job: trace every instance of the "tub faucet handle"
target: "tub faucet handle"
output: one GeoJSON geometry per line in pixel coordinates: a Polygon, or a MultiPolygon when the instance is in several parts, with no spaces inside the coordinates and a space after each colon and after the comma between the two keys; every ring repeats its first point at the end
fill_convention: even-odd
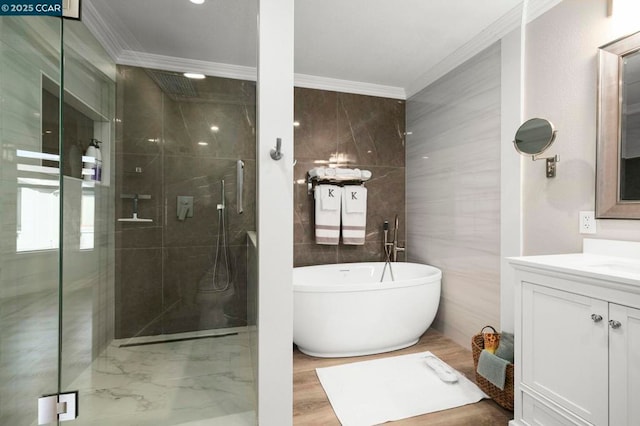
{"type": "Polygon", "coordinates": [[[405,252],[405,247],[401,246],[396,243],[394,243],[393,248],[393,260],[395,263],[398,259],[398,253],[401,252],[405,252]]]}

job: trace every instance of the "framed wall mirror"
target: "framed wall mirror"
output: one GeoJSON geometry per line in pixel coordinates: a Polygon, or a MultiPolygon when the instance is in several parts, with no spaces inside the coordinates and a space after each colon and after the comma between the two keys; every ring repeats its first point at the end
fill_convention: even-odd
{"type": "Polygon", "coordinates": [[[609,43],[599,48],[598,103],[597,159],[596,164],[596,217],[616,219],[640,219],[640,32],[609,43]]]}

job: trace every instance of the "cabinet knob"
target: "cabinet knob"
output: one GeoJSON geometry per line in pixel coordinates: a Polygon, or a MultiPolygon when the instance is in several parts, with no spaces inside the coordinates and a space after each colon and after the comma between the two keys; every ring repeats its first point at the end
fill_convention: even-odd
{"type": "Polygon", "coordinates": [[[595,314],[591,314],[591,318],[594,322],[598,322],[602,321],[603,317],[601,315],[595,314]]]}
{"type": "Polygon", "coordinates": [[[609,320],[609,326],[614,329],[617,329],[621,327],[621,322],[614,320],[609,320]]]}

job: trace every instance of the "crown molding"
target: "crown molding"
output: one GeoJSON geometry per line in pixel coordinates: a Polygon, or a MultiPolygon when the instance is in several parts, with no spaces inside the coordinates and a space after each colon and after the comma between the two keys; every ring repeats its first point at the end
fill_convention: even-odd
{"type": "Polygon", "coordinates": [[[522,25],[523,17],[523,5],[526,5],[524,18],[526,23],[530,22],[561,2],[561,0],[524,0],[524,2],[513,8],[497,20],[491,25],[483,30],[475,37],[423,74],[406,88],[406,96],[408,98],[416,94],[443,76],[504,37],[512,31],[518,28],[522,25]]]}
{"type": "MultiPolygon", "coordinates": [[[[196,72],[211,76],[253,81],[257,80],[257,68],[167,56],[128,50],[122,50],[115,60],[117,64],[134,66],[178,72],[196,72]]],[[[381,97],[399,99],[407,99],[403,88],[352,81],[321,77],[302,74],[294,74],[294,86],[308,88],[381,97]]]]}
{"type": "Polygon", "coordinates": [[[117,64],[127,65],[171,71],[180,72],[190,72],[201,73],[209,76],[256,81],[257,75],[256,68],[250,67],[183,58],[155,54],[128,50],[123,50],[116,59],[117,64]]]}
{"type": "Polygon", "coordinates": [[[123,49],[125,43],[121,36],[114,30],[113,26],[114,18],[106,16],[108,13],[103,11],[99,13],[91,1],[85,1],[82,8],[82,21],[114,61],[123,49]],[[108,22],[112,22],[111,26],[108,22]]]}
{"type": "Polygon", "coordinates": [[[427,71],[407,87],[407,97],[409,98],[422,90],[440,78],[445,75],[494,43],[519,26],[521,22],[521,17],[522,5],[520,4],[512,9],[497,20],[491,25],[483,30],[476,36],[427,71]]]}
{"type": "MultiPolygon", "coordinates": [[[[562,1],[560,0],[523,0],[525,1],[508,12],[482,31],[475,37],[434,66],[405,88],[302,74],[294,74],[294,86],[299,87],[398,99],[406,99],[414,95],[435,81],[519,27],[523,20],[522,12],[524,3],[527,23],[532,21],[562,1]]],[[[179,72],[192,71],[220,77],[256,81],[257,72],[255,68],[228,64],[173,57],[142,52],[139,45],[132,46],[128,41],[134,41],[127,29],[118,24],[118,20],[107,7],[101,6],[98,11],[91,0],[87,0],[83,5],[83,21],[116,63],[126,65],[145,67],[179,72]]]]}
{"type": "MultiPolygon", "coordinates": [[[[99,12],[89,0],[83,7],[83,21],[116,64],[135,66],[179,72],[197,72],[212,76],[253,81],[257,79],[257,68],[153,54],[144,52],[137,49],[127,49],[128,44],[122,34],[126,35],[126,29],[118,29],[117,18],[108,16],[110,12],[107,8],[101,8],[99,12]]],[[[302,74],[294,74],[294,86],[300,87],[400,99],[406,99],[404,88],[314,76],[302,74]]]]}
{"type": "Polygon", "coordinates": [[[404,88],[400,87],[382,85],[355,81],[337,79],[296,73],[294,76],[294,85],[298,87],[325,90],[348,93],[397,99],[406,99],[406,94],[404,88]]]}
{"type": "MultiPolygon", "coordinates": [[[[117,64],[143,67],[179,72],[191,71],[219,77],[256,81],[257,73],[256,68],[220,63],[167,56],[143,52],[139,45],[131,46],[135,41],[127,29],[122,27],[118,19],[105,4],[101,4],[99,10],[94,5],[92,0],[87,0],[83,5],[83,21],[111,57],[117,64]]],[[[301,74],[294,74],[294,86],[299,87],[399,99],[406,99],[406,94],[404,88],[301,74]]]]}

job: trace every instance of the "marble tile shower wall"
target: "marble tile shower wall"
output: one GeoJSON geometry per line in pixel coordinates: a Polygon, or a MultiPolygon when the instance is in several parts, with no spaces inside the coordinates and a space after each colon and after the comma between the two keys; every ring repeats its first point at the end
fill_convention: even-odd
{"type": "Polygon", "coordinates": [[[400,100],[301,88],[294,88],[294,117],[300,124],[295,130],[295,157],[297,162],[294,168],[295,187],[294,196],[294,266],[382,260],[383,221],[388,219],[391,224],[396,214],[400,218],[399,240],[404,242],[405,228],[405,102],[400,100]],[[367,223],[365,246],[336,245],[336,246],[315,244],[314,223],[314,198],[307,193],[306,183],[298,183],[305,180],[307,170],[329,164],[341,167],[367,169],[372,172],[372,178],[365,184],[368,190],[367,223]]]}
{"type": "Polygon", "coordinates": [[[246,324],[246,232],[255,229],[255,96],[255,84],[251,82],[211,77],[192,83],[199,98],[164,93],[152,78],[154,71],[119,65],[117,79],[117,115],[120,120],[116,133],[116,211],[118,217],[132,217],[132,201],[120,198],[122,194],[149,194],[152,199],[139,201],[139,217],[153,219],[152,223],[116,223],[116,338],[238,326],[246,324]],[[211,281],[218,231],[218,211],[216,207],[221,201],[221,182],[225,179],[226,218],[233,284],[223,293],[202,295],[198,290],[211,281]],[[240,158],[245,164],[244,214],[236,213],[236,163],[240,158]],[[194,196],[193,217],[178,221],[176,199],[178,195],[194,196]],[[213,125],[220,127],[217,132],[211,129],[213,125]]]}

